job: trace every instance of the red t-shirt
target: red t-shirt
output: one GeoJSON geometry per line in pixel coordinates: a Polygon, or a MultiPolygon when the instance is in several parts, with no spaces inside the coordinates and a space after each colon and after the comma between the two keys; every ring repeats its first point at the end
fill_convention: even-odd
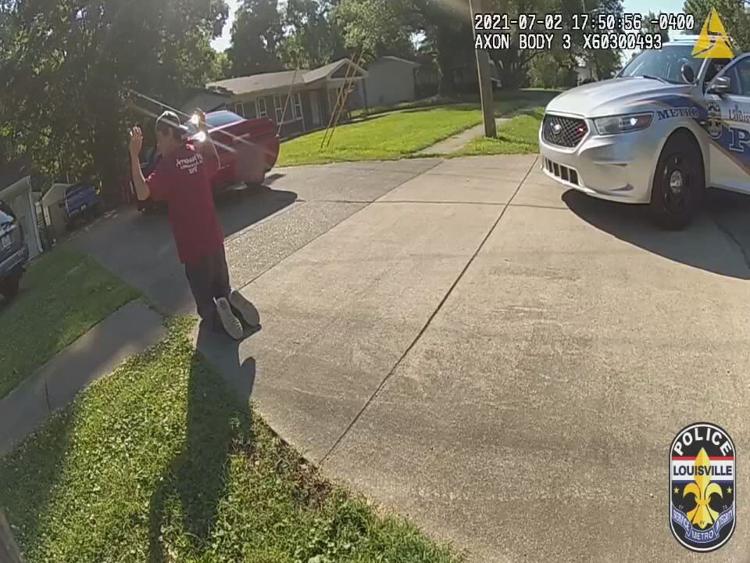
{"type": "Polygon", "coordinates": [[[218,161],[210,156],[205,156],[191,144],[187,144],[173,154],[163,157],[147,180],[151,195],[154,200],[167,202],[169,219],[180,259],[184,263],[194,263],[206,256],[217,252],[223,244],[224,239],[222,230],[215,210],[211,184],[211,180],[218,170],[218,161]]]}

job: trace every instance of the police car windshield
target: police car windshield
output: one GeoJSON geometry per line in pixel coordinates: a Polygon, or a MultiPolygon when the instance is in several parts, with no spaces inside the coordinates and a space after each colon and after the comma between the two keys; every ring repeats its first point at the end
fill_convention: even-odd
{"type": "Polygon", "coordinates": [[[625,77],[633,77],[638,76],[661,79],[670,83],[681,84],[685,83],[681,73],[682,66],[686,63],[692,67],[696,77],[703,60],[692,57],[693,46],[689,44],[683,45],[666,45],[660,50],[652,50],[644,51],[632,60],[623,70],[620,76],[625,77]]]}

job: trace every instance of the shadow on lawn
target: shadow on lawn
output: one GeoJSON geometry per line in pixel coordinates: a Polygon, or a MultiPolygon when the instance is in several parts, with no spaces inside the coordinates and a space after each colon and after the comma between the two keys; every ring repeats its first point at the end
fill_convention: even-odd
{"type": "Polygon", "coordinates": [[[236,363],[233,380],[228,382],[234,392],[230,397],[228,393],[220,400],[215,399],[217,379],[198,352],[194,354],[188,381],[186,435],[183,449],[176,454],[165,470],[151,498],[149,510],[149,562],[173,560],[165,551],[165,543],[170,543],[171,535],[188,537],[195,554],[202,554],[212,534],[221,500],[226,497],[230,454],[240,449],[246,453],[252,451],[254,442],[249,405],[249,399],[255,379],[255,360],[249,357],[240,364],[239,343],[207,330],[201,325],[198,336],[197,348],[221,355],[225,361],[236,363]]]}

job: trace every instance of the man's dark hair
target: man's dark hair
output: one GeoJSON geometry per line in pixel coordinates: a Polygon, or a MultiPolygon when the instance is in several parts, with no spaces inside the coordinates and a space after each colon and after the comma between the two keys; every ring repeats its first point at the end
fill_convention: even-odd
{"type": "Polygon", "coordinates": [[[186,128],[182,125],[178,116],[175,112],[169,111],[165,111],[156,119],[156,130],[163,134],[171,134],[175,140],[182,140],[186,132],[186,128]]]}

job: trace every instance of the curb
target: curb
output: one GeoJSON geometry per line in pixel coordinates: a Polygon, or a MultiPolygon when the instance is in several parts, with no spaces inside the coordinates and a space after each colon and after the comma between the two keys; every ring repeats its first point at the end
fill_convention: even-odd
{"type": "Polygon", "coordinates": [[[111,373],[118,366],[130,357],[141,353],[164,338],[166,333],[162,317],[138,299],[114,312],[56,355],[35,373],[26,379],[0,401],[0,457],[9,453],[15,446],[41,426],[53,413],[69,405],[80,392],[99,379],[111,373]]]}

